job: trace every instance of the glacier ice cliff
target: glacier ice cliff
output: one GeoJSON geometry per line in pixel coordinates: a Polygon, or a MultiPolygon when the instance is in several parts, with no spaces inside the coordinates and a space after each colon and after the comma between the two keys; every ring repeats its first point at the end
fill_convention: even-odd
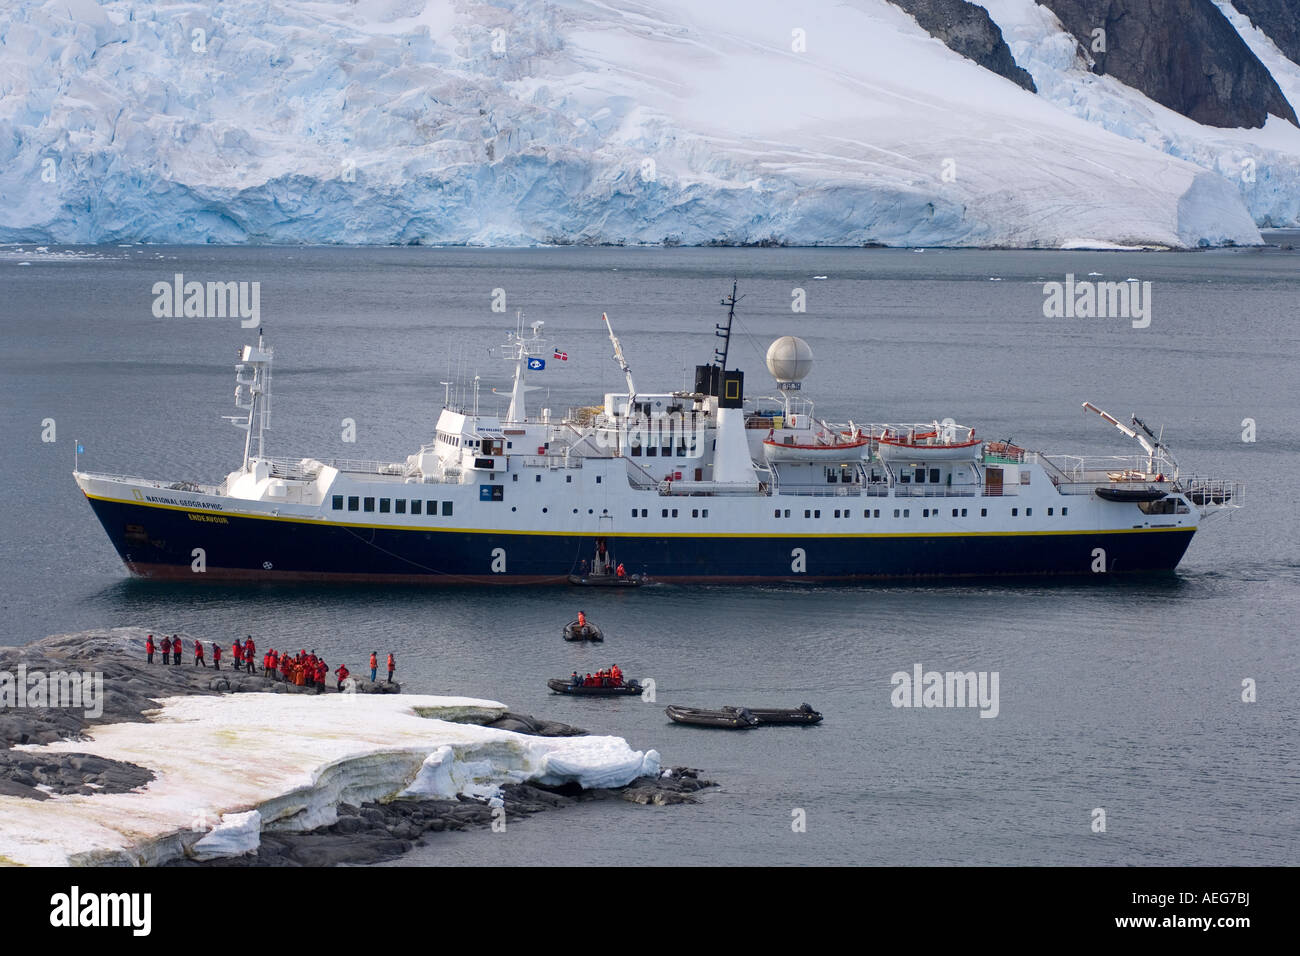
{"type": "Polygon", "coordinates": [[[1058,246],[1089,241],[1177,247],[1260,242],[1258,225],[1295,223],[1298,142],[1280,120],[1257,130],[1215,130],[1208,141],[1195,122],[1173,135],[1140,94],[1080,66],[1058,23],[1031,19],[1020,0],[983,3],[1043,95],[1036,95],[950,50],[887,0],[792,5],[778,0],[640,3],[629,0],[389,0],[157,5],[136,0],[19,0],[0,11],[0,242],[357,243],[537,244],[590,243],[1058,246]],[[1248,189],[1237,174],[1244,159],[1255,160],[1248,189]]]}

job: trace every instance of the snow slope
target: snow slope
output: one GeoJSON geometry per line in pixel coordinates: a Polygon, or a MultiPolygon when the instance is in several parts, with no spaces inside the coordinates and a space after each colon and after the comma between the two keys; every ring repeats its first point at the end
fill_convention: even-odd
{"type": "Polygon", "coordinates": [[[410,795],[489,794],[502,783],[529,781],[557,785],[573,781],[586,788],[617,787],[659,772],[659,753],[634,751],[619,737],[542,738],[440,719],[481,713],[487,720],[505,711],[504,704],[482,700],[409,695],[328,694],[317,696],[246,693],[164,699],[150,723],[120,723],[94,727],[93,739],[14,748],[27,751],[90,753],[151,768],[157,778],[139,792],[56,796],[42,802],[0,794],[0,862],[39,865],[90,863],[153,864],[178,856],[191,844],[202,858],[239,853],[256,846],[263,827],[303,830],[334,823],[336,804],[387,799],[416,784],[410,795]],[[426,768],[429,756],[443,773],[435,783],[426,768]]]}
{"type": "Polygon", "coordinates": [[[947,49],[886,0],[810,0],[794,7],[785,0],[556,0],[365,0],[153,4],[135,0],[17,0],[0,14],[0,242],[409,242],[515,244],[546,242],[750,243],[1058,246],[1075,240],[1177,246],[1260,241],[1237,187],[1221,176],[1075,115],[1050,96],[1036,97],[947,49]]]}
{"type": "MultiPolygon", "coordinates": [[[[1077,44],[1051,11],[1032,0],[979,0],[998,24],[1018,64],[1031,73],[1042,98],[1099,127],[1220,174],[1238,190],[1256,222],[1262,226],[1300,225],[1300,129],[1272,115],[1263,129],[1223,129],[1201,125],[1161,105],[1111,77],[1091,74],[1076,52],[1077,44]]],[[[1275,79],[1293,107],[1300,103],[1300,70],[1226,0],[1214,1],[1275,79]]]]}

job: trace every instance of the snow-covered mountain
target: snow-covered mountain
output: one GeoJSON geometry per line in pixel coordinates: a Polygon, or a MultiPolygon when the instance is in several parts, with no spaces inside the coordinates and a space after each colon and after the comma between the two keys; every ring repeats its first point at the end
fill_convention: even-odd
{"type": "MultiPolygon", "coordinates": [[[[64,0],[18,0],[0,11],[0,241],[408,243],[740,243],[1048,246],[1112,243],[1175,246],[1260,242],[1257,226],[1300,223],[1300,129],[1276,114],[1253,130],[1202,125],[1109,75],[1098,75],[1087,51],[1050,9],[1031,0],[983,0],[1015,59],[1006,77],[956,52],[889,0],[553,0],[228,0],[224,3],[64,0]]],[[[1292,104],[1300,102],[1300,68],[1227,0],[1213,0],[1292,104]]]]}

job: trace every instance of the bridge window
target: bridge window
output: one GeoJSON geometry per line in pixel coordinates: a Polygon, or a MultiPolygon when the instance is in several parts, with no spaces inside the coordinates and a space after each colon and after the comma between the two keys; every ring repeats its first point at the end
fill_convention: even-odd
{"type": "Polygon", "coordinates": [[[375,512],[375,497],[365,497],[363,500],[363,512],[375,512]]]}
{"type": "Polygon", "coordinates": [[[407,509],[407,503],[406,499],[396,499],[394,503],[395,507],[395,512],[398,514],[405,514],[407,509]]]}
{"type": "Polygon", "coordinates": [[[642,449],[640,445],[634,444],[631,448],[631,455],[634,457],[640,457],[642,454],[642,449]]]}
{"type": "Polygon", "coordinates": [[[658,446],[650,445],[645,450],[645,455],[648,457],[656,457],[658,454],[658,446]]]}
{"type": "Polygon", "coordinates": [[[334,495],[332,498],[332,510],[342,510],[344,506],[344,496],[340,495],[334,495]]]}
{"type": "Polygon", "coordinates": [[[410,500],[410,513],[413,515],[420,515],[422,511],[422,500],[416,499],[410,500]]]}
{"type": "Polygon", "coordinates": [[[431,516],[436,516],[438,509],[438,502],[434,500],[427,500],[426,505],[426,515],[431,516]]]}
{"type": "Polygon", "coordinates": [[[926,480],[926,468],[917,468],[915,472],[915,481],[918,483],[924,483],[926,480]]]}
{"type": "Polygon", "coordinates": [[[348,510],[354,512],[359,510],[360,504],[360,500],[358,496],[348,496],[348,510]]]}
{"type": "Polygon", "coordinates": [[[443,501],[441,504],[441,512],[443,516],[451,516],[453,513],[453,501],[443,501]]]}
{"type": "Polygon", "coordinates": [[[939,483],[940,479],[940,470],[937,468],[931,468],[929,471],[929,481],[932,483],[939,483]]]}
{"type": "Polygon", "coordinates": [[[391,513],[391,499],[385,498],[381,498],[379,502],[379,509],[380,513],[391,513]]]}

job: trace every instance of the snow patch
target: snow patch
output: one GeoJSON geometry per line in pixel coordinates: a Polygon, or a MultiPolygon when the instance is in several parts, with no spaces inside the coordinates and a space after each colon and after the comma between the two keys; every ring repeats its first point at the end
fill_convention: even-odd
{"type": "Polygon", "coordinates": [[[334,823],[339,802],[358,804],[404,796],[496,796],[502,783],[533,780],[545,784],[576,783],[586,788],[621,786],[659,770],[659,753],[634,751],[619,737],[541,738],[441,719],[437,715],[490,719],[505,712],[505,705],[488,700],[409,695],[295,695],[245,694],[165,698],[149,723],[122,723],[93,727],[93,739],[14,748],[35,752],[84,752],[149,767],[156,779],[132,793],[53,795],[43,802],[0,794],[0,858],[31,865],[106,864],[156,864],[186,853],[221,855],[254,849],[261,829],[306,830],[334,823]],[[207,821],[222,820],[206,834],[207,821]]]}

